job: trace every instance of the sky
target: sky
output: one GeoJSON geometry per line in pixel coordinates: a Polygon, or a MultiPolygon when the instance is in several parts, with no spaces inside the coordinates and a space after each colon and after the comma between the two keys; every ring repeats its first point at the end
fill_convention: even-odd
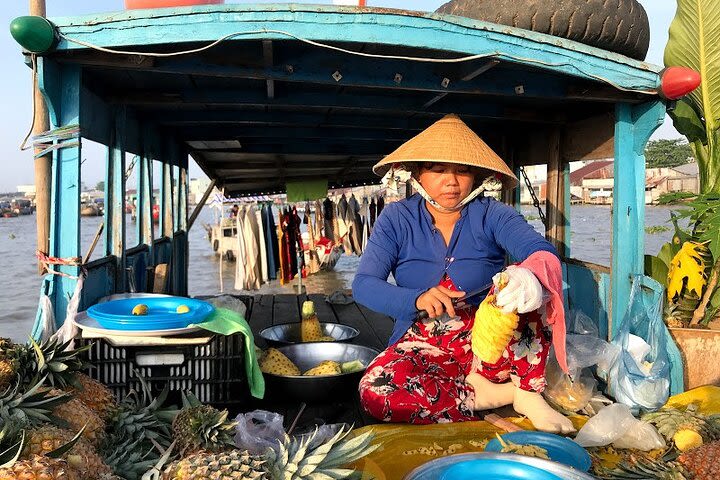
{"type": "MultiPolygon", "coordinates": [[[[19,146],[31,126],[32,111],[31,94],[31,70],[24,64],[20,48],[10,35],[8,27],[13,18],[29,14],[29,0],[5,0],[0,7],[0,56],[4,70],[0,98],[0,157],[3,169],[0,179],[0,192],[14,192],[17,185],[33,183],[33,159],[30,151],[21,152],[19,146]]],[[[662,66],[663,52],[667,39],[669,26],[675,13],[676,3],[672,0],[639,0],[649,14],[651,35],[650,48],[646,61],[662,66]]],[[[117,11],[124,9],[123,0],[46,0],[48,17],[68,16],[117,11]]],[[[87,186],[93,186],[104,177],[104,159],[87,157],[101,157],[101,150],[86,147],[83,151],[83,157],[86,161],[82,169],[83,181],[87,186]]],[[[368,5],[395,8],[409,8],[422,11],[433,11],[443,4],[444,0],[416,0],[412,2],[400,0],[369,0],[368,5]]],[[[665,124],[657,130],[653,138],[676,138],[680,137],[667,117],[665,124]]],[[[226,0],[226,3],[271,3],[263,0],[244,1],[226,0]]],[[[190,177],[203,176],[195,165],[191,165],[190,177]]],[[[295,3],[331,3],[323,0],[306,1],[299,0],[295,3]]]]}

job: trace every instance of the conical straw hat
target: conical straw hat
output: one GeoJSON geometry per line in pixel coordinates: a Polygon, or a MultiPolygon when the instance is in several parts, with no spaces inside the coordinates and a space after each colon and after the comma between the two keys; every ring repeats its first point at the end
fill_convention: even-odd
{"type": "Polygon", "coordinates": [[[398,164],[414,162],[432,162],[461,164],[493,171],[501,174],[503,185],[507,188],[514,188],[518,183],[517,177],[502,159],[456,115],[450,113],[405,143],[374,166],[373,172],[383,177],[393,164],[398,164]]]}

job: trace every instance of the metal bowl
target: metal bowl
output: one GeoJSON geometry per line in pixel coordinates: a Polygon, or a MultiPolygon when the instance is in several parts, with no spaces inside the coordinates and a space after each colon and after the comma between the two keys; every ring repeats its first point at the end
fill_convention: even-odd
{"type": "MultiPolygon", "coordinates": [[[[268,398],[284,399],[289,398],[310,403],[315,402],[325,402],[349,395],[357,391],[360,379],[364,373],[364,369],[356,372],[336,375],[318,376],[282,376],[264,373],[268,398]]],[[[331,360],[341,363],[359,360],[366,366],[380,353],[372,348],[344,343],[324,342],[313,342],[309,343],[301,343],[279,347],[278,350],[288,357],[303,372],[312,368],[322,361],[331,360]]]]}
{"type": "MultiPolygon", "coordinates": [[[[301,322],[281,324],[266,328],[261,331],[260,335],[267,343],[271,347],[301,343],[301,322]]],[[[349,342],[359,335],[358,330],[350,326],[334,323],[324,323],[320,323],[324,335],[333,337],[337,342],[349,342]]]]}
{"type": "MultiPolygon", "coordinates": [[[[508,453],[500,453],[478,452],[452,455],[427,462],[409,473],[403,480],[437,480],[443,478],[443,473],[450,467],[462,462],[481,459],[496,460],[506,460],[516,462],[534,467],[555,475],[565,480],[595,480],[595,478],[589,474],[559,463],[543,459],[508,453]]],[[[456,480],[464,480],[461,477],[456,480]]]]}

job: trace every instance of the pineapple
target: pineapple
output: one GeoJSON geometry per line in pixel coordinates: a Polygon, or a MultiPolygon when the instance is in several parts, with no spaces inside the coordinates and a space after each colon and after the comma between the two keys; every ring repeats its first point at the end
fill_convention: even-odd
{"type": "Polygon", "coordinates": [[[27,459],[14,462],[10,467],[0,468],[0,479],[5,480],[82,480],[79,476],[68,468],[67,462],[60,460],[38,455],[32,455],[27,459]]]}
{"type": "Polygon", "coordinates": [[[203,405],[189,392],[183,395],[183,408],[173,421],[173,431],[174,437],[181,454],[191,453],[201,450],[216,452],[235,446],[233,438],[237,422],[227,420],[228,414],[227,410],[220,411],[208,405],[203,405]]]}
{"type": "Polygon", "coordinates": [[[260,358],[259,365],[262,372],[277,375],[294,376],[302,374],[299,369],[290,359],[277,349],[273,348],[268,348],[260,358]]]}
{"type": "MultiPolygon", "coordinates": [[[[94,447],[83,438],[79,438],[69,451],[62,454],[62,458],[67,462],[68,469],[78,473],[78,479],[97,479],[101,475],[111,473],[110,469],[96,452],[94,447]]],[[[26,439],[21,458],[28,459],[38,455],[45,455],[62,447],[73,441],[75,435],[71,432],[51,425],[45,425],[40,427],[32,429],[26,431],[26,439]]]]}
{"type": "Polygon", "coordinates": [[[13,342],[6,338],[0,338],[0,393],[12,387],[16,383],[18,374],[18,362],[16,352],[17,347],[13,342]]]}
{"type": "Polygon", "coordinates": [[[645,458],[637,458],[631,455],[626,462],[619,464],[615,469],[607,469],[599,468],[595,470],[596,476],[601,479],[608,480],[701,480],[700,478],[696,479],[681,463],[670,461],[656,461],[645,458]]]}
{"type": "Polygon", "coordinates": [[[106,386],[100,382],[82,373],[76,373],[74,377],[74,385],[64,389],[69,392],[96,413],[104,420],[108,420],[112,415],[118,406],[111,390],[106,386]]]}
{"type": "Polygon", "coordinates": [[[714,441],[684,453],[678,457],[678,461],[688,470],[694,474],[694,480],[715,480],[720,478],[720,441],[714,441]]]}
{"type": "Polygon", "coordinates": [[[200,452],[186,457],[181,460],[170,465],[163,474],[162,480],[201,480],[213,478],[225,478],[269,480],[268,474],[264,467],[264,462],[261,458],[252,456],[247,451],[233,450],[219,453],[200,452]]]}
{"type": "Polygon", "coordinates": [[[314,303],[311,301],[304,301],[302,307],[301,336],[302,342],[309,342],[320,341],[325,336],[315,311],[314,303]]]}
{"type": "Polygon", "coordinates": [[[706,416],[699,412],[697,404],[691,404],[682,409],[669,407],[665,407],[657,411],[643,415],[642,420],[650,423],[656,426],[659,433],[669,441],[673,440],[679,451],[683,452],[707,442],[720,439],[720,422],[715,416],[706,416]]]}
{"type": "MultiPolygon", "coordinates": [[[[106,425],[102,418],[84,403],[76,398],[72,398],[66,402],[57,406],[53,411],[53,415],[68,425],[73,430],[79,430],[85,426],[83,436],[94,445],[98,447],[105,437],[105,429],[106,425]]],[[[49,392],[53,395],[63,395],[62,391],[54,389],[49,392]]]]}
{"type": "Polygon", "coordinates": [[[337,362],[326,360],[302,374],[306,376],[337,375],[342,374],[341,366],[337,362]]]}
{"type": "MultiPolygon", "coordinates": [[[[106,465],[115,473],[122,476],[117,478],[122,478],[126,480],[140,480],[147,471],[154,467],[159,458],[159,452],[153,447],[148,447],[143,445],[139,439],[133,442],[129,441],[122,442],[120,441],[109,446],[108,451],[103,454],[103,459],[106,465]]],[[[110,475],[104,475],[101,480],[108,480],[113,477],[110,475]]]]}
{"type": "Polygon", "coordinates": [[[495,295],[488,295],[480,305],[476,313],[471,335],[471,344],[473,353],[483,362],[494,364],[502,357],[503,352],[509,343],[519,323],[519,316],[515,313],[505,313],[495,305],[495,295]]]}
{"type": "Polygon", "coordinates": [[[355,475],[355,471],[344,466],[361,458],[375,450],[378,446],[371,446],[372,432],[367,432],[351,439],[346,439],[352,430],[343,428],[332,438],[323,443],[317,443],[317,430],[305,439],[292,439],[286,435],[284,441],[275,449],[268,449],[264,455],[252,456],[245,451],[233,450],[218,453],[198,452],[168,466],[163,475],[162,480],[185,480],[218,479],[295,480],[315,478],[320,479],[345,479],[355,475]]]}

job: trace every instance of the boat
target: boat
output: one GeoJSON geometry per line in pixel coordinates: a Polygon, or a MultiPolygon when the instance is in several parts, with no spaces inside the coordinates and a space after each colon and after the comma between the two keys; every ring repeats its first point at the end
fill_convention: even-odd
{"type": "MultiPolygon", "coordinates": [[[[444,115],[457,113],[508,161],[520,179],[524,165],[548,165],[547,237],[561,253],[566,284],[566,306],[590,316],[604,339],[613,338],[629,303],[632,282],[644,274],[644,144],[663,122],[670,100],[662,95],[667,70],[605,50],[535,32],[453,16],[383,8],[285,4],[233,4],[126,12],[50,19],[56,43],[38,57],[38,81],[49,103],[53,130],[78,124],[83,138],[138,156],[137,238],[126,243],[122,196],[125,154],[108,157],[106,219],[107,255],[84,266],[92,280],[83,286],[81,304],[90,307],[106,296],[127,291],[127,266],[166,267],[169,272],[166,293],[183,296],[188,294],[188,234],[207,195],[191,215],[188,208],[188,160],[191,156],[216,186],[232,197],[284,193],[287,183],[326,178],[330,189],[379,183],[370,168],[382,157],[444,115]],[[611,266],[601,266],[571,258],[569,172],[565,159],[593,160],[615,157],[611,266]],[[161,185],[157,204],[153,204],[152,182],[161,185]],[[161,163],[160,175],[152,178],[154,160],[161,163]],[[179,52],[157,61],[152,54],[179,52]],[[132,51],[132,55],[109,53],[113,50],[132,51]]],[[[80,258],[80,234],[79,178],[82,142],[52,152],[61,188],[52,189],[51,257],[80,258]]],[[[63,324],[80,269],[75,265],[57,265],[57,270],[65,275],[44,277],[41,293],[49,296],[57,325],[63,324]]],[[[300,299],[266,300],[243,297],[254,308],[248,318],[252,328],[298,317],[300,299]]],[[[380,315],[363,324],[365,342],[386,343],[393,321],[380,315]]],[[[363,322],[372,314],[352,305],[332,305],[339,323],[363,322]]],[[[673,350],[672,394],[683,391],[682,358],[673,350]]],[[[519,208],[520,194],[511,191],[501,199],[519,208]]],[[[142,275],[134,283],[140,292],[148,288],[142,275]]],[[[349,413],[342,421],[365,422],[349,413]]],[[[39,320],[32,335],[42,334],[39,320]]],[[[357,412],[357,404],[342,411],[357,412]]]]}
{"type": "Polygon", "coordinates": [[[86,217],[99,216],[103,215],[101,208],[93,201],[89,201],[81,204],[80,211],[80,215],[86,217]]]}

